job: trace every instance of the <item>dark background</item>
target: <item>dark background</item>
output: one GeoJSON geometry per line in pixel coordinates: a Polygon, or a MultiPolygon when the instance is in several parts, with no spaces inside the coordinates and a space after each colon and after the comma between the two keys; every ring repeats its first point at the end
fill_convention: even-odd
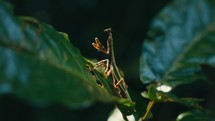
{"type": "Polygon", "coordinates": [[[36,18],[40,20],[53,26],[56,30],[64,32],[68,34],[73,45],[77,47],[85,57],[94,58],[102,58],[100,53],[98,53],[91,45],[97,35],[105,45],[107,36],[102,31],[107,28],[112,27],[114,36],[114,43],[117,63],[125,72],[126,77],[134,81],[139,81],[139,58],[140,56],[142,43],[145,37],[151,21],[152,19],[162,7],[163,7],[171,0],[136,0],[132,1],[126,0],[8,0],[13,4],[14,8],[15,14],[19,16],[31,16],[36,18]]]}
{"type": "MultiPolygon", "coordinates": [[[[77,47],[85,57],[101,59],[103,58],[102,54],[97,52],[91,45],[97,35],[103,43],[106,43],[107,36],[102,32],[106,28],[112,27],[114,40],[115,53],[117,64],[125,72],[125,79],[129,87],[129,91],[137,104],[137,111],[143,114],[146,107],[146,100],[141,97],[140,93],[146,89],[139,79],[139,58],[141,54],[141,50],[142,44],[145,38],[151,22],[153,18],[164,6],[168,4],[172,0],[135,0],[131,1],[127,0],[8,0],[14,7],[15,15],[22,16],[31,16],[51,25],[57,30],[67,33],[73,45],[77,47]]],[[[5,96],[0,98],[0,121],[68,121],[105,121],[114,107],[112,104],[104,104],[98,102],[89,108],[76,110],[65,107],[59,104],[49,106],[45,108],[43,107],[33,106],[22,100],[16,99],[11,96],[5,96]]],[[[169,121],[175,119],[179,113],[187,110],[187,108],[178,104],[173,104],[163,104],[155,105],[155,107],[152,111],[155,116],[154,120],[165,121],[169,121]]],[[[185,94],[188,96],[192,95],[194,97],[204,97],[204,90],[196,96],[194,92],[199,90],[193,90],[185,94]]],[[[189,90],[189,85],[182,87],[185,90],[189,90]]],[[[198,82],[192,86],[198,87],[199,85],[203,86],[198,82]]],[[[182,90],[179,95],[184,96],[182,90]]]]}

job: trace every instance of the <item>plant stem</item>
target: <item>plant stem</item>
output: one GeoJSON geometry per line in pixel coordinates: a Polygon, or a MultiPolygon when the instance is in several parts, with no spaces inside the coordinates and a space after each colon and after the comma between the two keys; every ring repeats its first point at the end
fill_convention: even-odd
{"type": "MultiPolygon", "coordinates": [[[[110,49],[111,61],[113,69],[113,73],[114,73],[118,81],[125,78],[122,78],[124,77],[120,75],[122,74],[120,73],[115,61],[114,51],[113,42],[113,38],[111,30],[111,28],[107,28],[109,29],[105,29],[105,32],[108,32],[109,35],[108,40],[110,45],[110,49]]],[[[125,86],[124,88],[124,86],[120,84],[119,86],[121,87],[126,94],[128,99],[131,100],[130,96],[126,88],[125,86]]],[[[123,79],[123,82],[121,83],[125,83],[123,79]]]]}
{"type": "Polygon", "coordinates": [[[146,111],[146,112],[142,118],[142,121],[145,121],[149,113],[154,105],[155,102],[154,101],[150,101],[148,104],[146,111]]]}

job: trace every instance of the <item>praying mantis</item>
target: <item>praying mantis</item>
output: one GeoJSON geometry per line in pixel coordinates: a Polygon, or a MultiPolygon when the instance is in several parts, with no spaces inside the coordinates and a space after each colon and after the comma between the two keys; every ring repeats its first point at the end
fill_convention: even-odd
{"type": "Polygon", "coordinates": [[[126,116],[133,114],[135,111],[135,103],[133,102],[132,101],[127,90],[128,86],[126,84],[124,80],[123,74],[120,71],[116,64],[114,53],[113,43],[113,39],[112,35],[111,28],[107,28],[109,29],[105,29],[104,32],[108,33],[107,43],[107,47],[106,48],[102,45],[100,41],[96,36],[95,40],[96,41],[92,43],[92,46],[98,51],[103,53],[108,56],[108,59],[105,59],[98,62],[93,62],[89,60],[87,60],[88,64],[87,63],[87,67],[90,72],[92,76],[96,82],[101,88],[105,88],[107,91],[107,92],[116,97],[117,97],[117,100],[115,102],[116,105],[122,113],[125,120],[128,120],[126,116]]]}

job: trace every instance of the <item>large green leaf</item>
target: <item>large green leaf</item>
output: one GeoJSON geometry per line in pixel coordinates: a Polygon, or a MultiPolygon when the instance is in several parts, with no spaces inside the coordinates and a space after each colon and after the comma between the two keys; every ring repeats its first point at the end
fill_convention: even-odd
{"type": "Polygon", "coordinates": [[[12,94],[18,97],[36,102],[48,104],[53,103],[62,103],[74,108],[87,106],[95,100],[101,100],[105,102],[112,100],[106,90],[98,86],[85,66],[87,63],[80,53],[79,50],[72,45],[66,34],[58,32],[49,25],[42,23],[35,19],[26,17],[14,17],[11,6],[7,3],[0,1],[0,94],[12,94]]]}
{"type": "Polygon", "coordinates": [[[173,87],[179,84],[189,83],[190,82],[199,79],[205,76],[201,73],[201,64],[207,64],[213,66],[215,65],[215,6],[215,2],[211,0],[175,0],[162,10],[154,19],[148,34],[148,39],[145,40],[142,52],[140,69],[141,79],[143,83],[158,82],[164,83],[169,86],[173,87]]]}

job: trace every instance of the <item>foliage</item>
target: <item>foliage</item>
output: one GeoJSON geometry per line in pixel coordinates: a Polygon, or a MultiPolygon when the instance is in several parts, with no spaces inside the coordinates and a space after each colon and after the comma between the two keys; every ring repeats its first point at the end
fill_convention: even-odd
{"type": "Polygon", "coordinates": [[[1,45],[0,49],[1,57],[1,61],[0,66],[1,70],[1,80],[0,78],[1,88],[0,93],[3,94],[11,93],[17,96],[31,100],[36,102],[47,103],[54,103],[58,102],[63,103],[69,106],[76,107],[83,107],[87,106],[91,103],[96,99],[104,99],[104,101],[110,101],[110,97],[105,91],[98,87],[92,79],[88,71],[84,65],[87,65],[84,59],[81,55],[78,49],[73,46],[65,33],[61,33],[56,31],[49,25],[42,23],[35,19],[27,17],[13,17],[12,12],[11,6],[7,3],[1,1],[0,8],[0,13],[1,17],[0,21],[1,25],[0,29],[1,35],[0,41],[1,45]]]}
{"type": "MultiPolygon", "coordinates": [[[[179,98],[169,91],[182,84],[187,84],[199,80],[207,80],[204,72],[202,69],[202,65],[207,65],[213,67],[215,64],[214,58],[215,52],[214,46],[215,44],[215,21],[214,16],[215,11],[213,5],[215,5],[212,1],[208,0],[186,0],[182,1],[176,0],[174,2],[165,8],[155,17],[153,21],[150,29],[148,33],[148,39],[145,40],[142,52],[141,61],[140,73],[142,82],[146,84],[155,82],[157,84],[151,84],[148,89],[148,93],[144,92],[144,96],[155,102],[174,102],[181,103],[193,107],[197,110],[203,110],[198,104],[201,99],[185,98],[179,98]]],[[[195,113],[193,113],[189,116],[195,116],[195,113]]]]}
{"type": "MultiPolygon", "coordinates": [[[[88,106],[97,99],[103,102],[114,102],[122,112],[124,116],[130,115],[134,108],[134,103],[127,99],[115,96],[115,93],[110,93],[109,88],[115,91],[114,87],[106,87],[109,86],[107,82],[112,82],[99,72],[94,72],[99,79],[100,80],[107,85],[105,88],[98,86],[96,79],[92,76],[92,72],[88,69],[89,61],[82,56],[77,48],[73,46],[65,33],[58,32],[49,25],[43,23],[33,18],[27,17],[14,17],[12,11],[11,6],[7,3],[1,1],[0,6],[0,26],[1,24],[0,30],[1,34],[0,43],[1,43],[0,50],[2,60],[0,64],[1,72],[1,77],[0,81],[1,89],[0,91],[1,95],[6,94],[13,94],[18,97],[27,99],[35,103],[49,104],[58,103],[62,103],[73,108],[79,108],[88,106]]],[[[90,67],[94,69],[96,67],[90,67]]]]}
{"type": "Polygon", "coordinates": [[[57,31],[51,26],[31,17],[16,17],[13,13],[12,6],[6,2],[0,1],[0,93],[0,97],[10,94],[29,103],[34,104],[47,106],[58,103],[63,105],[72,109],[79,109],[90,106],[97,101],[114,104],[118,107],[122,114],[124,119],[128,121],[127,116],[134,114],[136,120],[151,120],[152,114],[151,112],[154,105],[158,105],[162,103],[175,103],[189,107],[192,110],[179,113],[176,121],[210,121],[215,120],[213,113],[201,104],[205,99],[196,98],[191,95],[188,97],[180,97],[173,91],[182,85],[191,85],[198,80],[202,83],[214,83],[214,78],[213,73],[208,72],[209,68],[214,70],[215,64],[215,2],[211,0],[175,0],[161,11],[153,20],[147,38],[144,42],[140,63],[140,78],[143,84],[147,84],[147,90],[140,94],[149,101],[145,114],[141,114],[135,105],[136,98],[133,102],[130,96],[122,73],[116,65],[113,48],[113,40],[111,31],[108,32],[107,48],[103,47],[97,38],[93,46],[98,50],[108,55],[109,61],[97,61],[86,59],[72,43],[67,34],[57,31]],[[110,49],[111,54],[107,51],[110,49]]]}

